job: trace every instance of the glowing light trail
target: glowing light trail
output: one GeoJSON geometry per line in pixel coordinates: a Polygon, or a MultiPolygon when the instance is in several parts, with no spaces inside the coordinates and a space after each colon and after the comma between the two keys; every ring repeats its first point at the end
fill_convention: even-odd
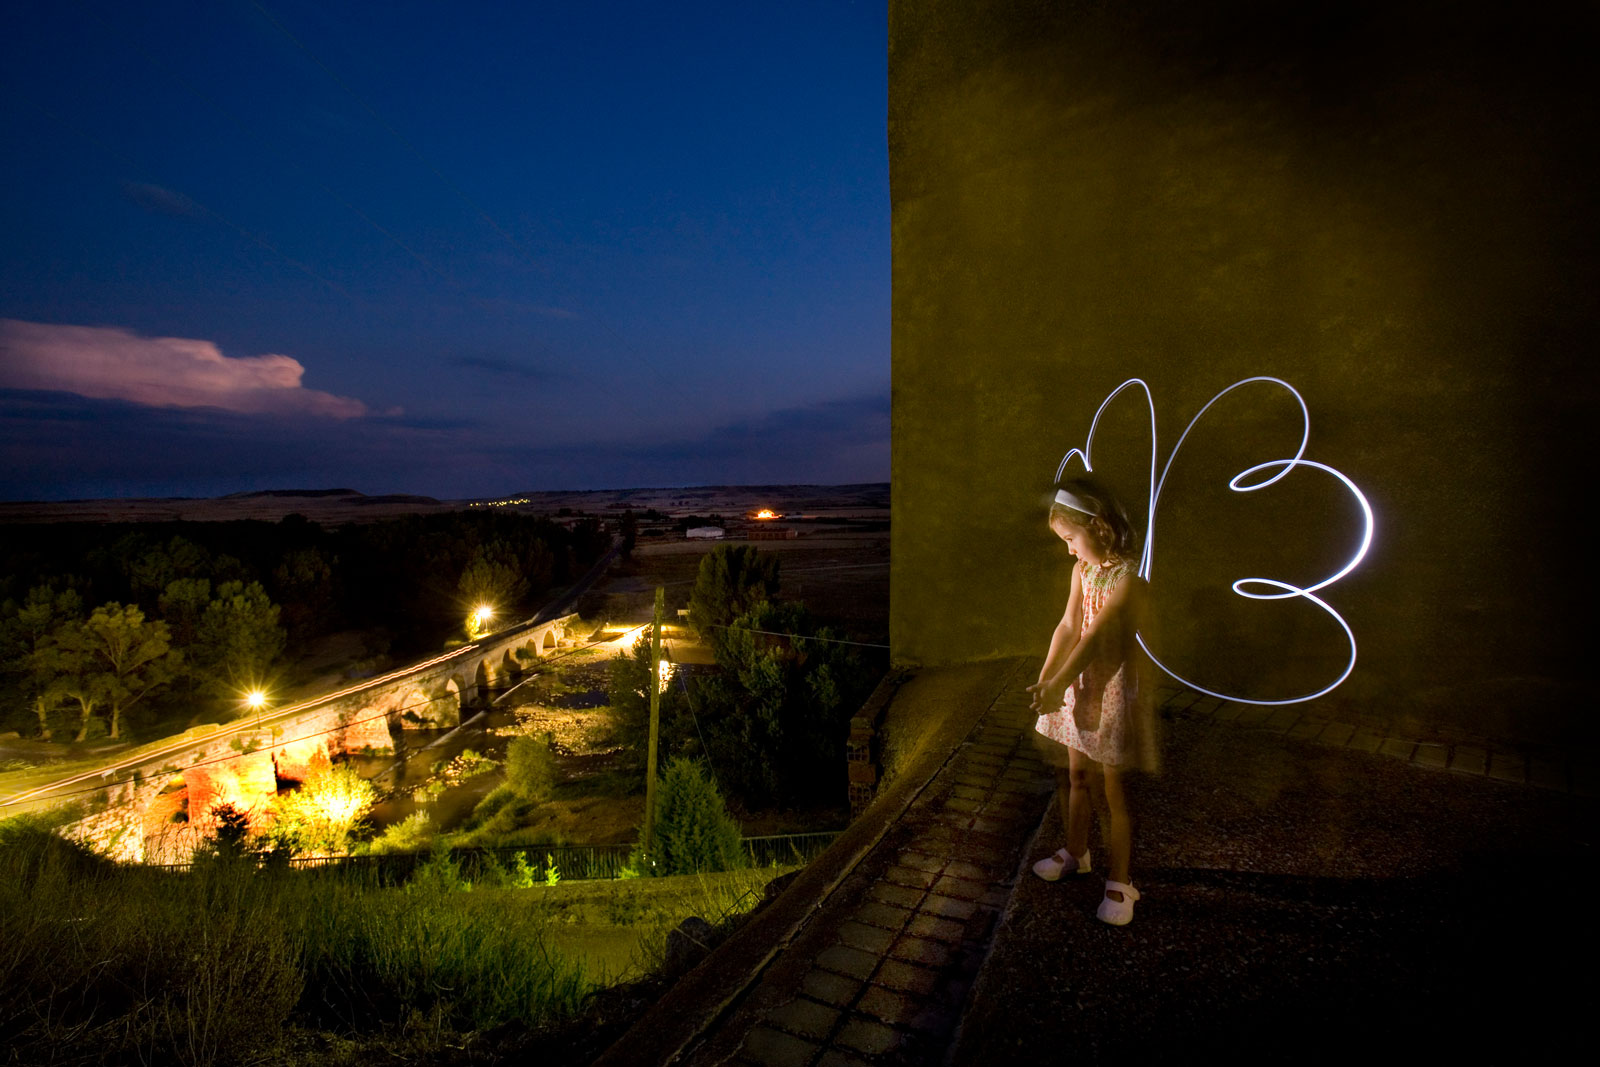
{"type": "Polygon", "coordinates": [[[1242,577],[1230,583],[1234,593],[1249,600],[1305,599],[1327,613],[1343,630],[1349,646],[1349,659],[1336,680],[1313,693],[1280,700],[1255,699],[1216,691],[1181,676],[1163,663],[1140,633],[1135,639],[1157,667],[1177,681],[1200,692],[1226,700],[1255,705],[1274,706],[1305,702],[1325,695],[1347,680],[1356,662],[1357,648],[1353,630],[1337,611],[1314,593],[1335,583],[1355,569],[1366,556],[1373,538],[1376,523],[1368,500],[1352,480],[1333,467],[1303,458],[1309,439],[1309,411],[1303,398],[1288,382],[1266,375],[1236,381],[1212,397],[1189,422],[1157,476],[1158,452],[1156,417],[1151,389],[1141,378],[1129,379],[1108,394],[1097,409],[1083,448],[1070,448],[1057,467],[1056,480],[1059,484],[1073,455],[1081,457],[1085,470],[1092,473],[1092,446],[1102,413],[1120,393],[1136,385],[1144,392],[1150,417],[1151,463],[1145,540],[1138,574],[1152,582],[1154,531],[1160,497],[1173,463],[1191,431],[1211,407],[1235,389],[1257,382],[1280,386],[1296,399],[1302,418],[1302,437],[1293,457],[1262,462],[1237,473],[1227,484],[1233,492],[1255,492],[1277,483],[1297,467],[1309,467],[1332,475],[1349,491],[1361,509],[1364,523],[1360,544],[1353,556],[1338,571],[1304,588],[1272,577],[1242,577]],[[1253,476],[1278,468],[1277,473],[1257,481],[1246,482],[1253,476]]]}

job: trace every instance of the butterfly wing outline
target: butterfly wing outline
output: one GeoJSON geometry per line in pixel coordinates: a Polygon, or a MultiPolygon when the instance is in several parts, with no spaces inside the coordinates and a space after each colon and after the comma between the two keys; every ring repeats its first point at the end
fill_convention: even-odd
{"type": "Polygon", "coordinates": [[[1233,475],[1227,488],[1238,493],[1258,492],[1274,485],[1298,467],[1319,471],[1337,480],[1359,506],[1364,524],[1358,548],[1336,571],[1308,585],[1297,585],[1279,578],[1254,576],[1237,578],[1231,584],[1232,593],[1249,600],[1303,599],[1328,615],[1342,631],[1348,646],[1348,660],[1336,679],[1316,691],[1284,699],[1264,700],[1218,691],[1176,673],[1162,659],[1144,632],[1137,635],[1139,644],[1157,667],[1184,686],[1225,700],[1255,705],[1274,706],[1301,703],[1326,695],[1343,683],[1354,669],[1357,652],[1355,636],[1347,621],[1317,593],[1342,579],[1359,565],[1370,548],[1376,526],[1371,506],[1358,486],[1338,469],[1304,457],[1309,440],[1310,414],[1303,397],[1286,381],[1267,375],[1238,380],[1213,396],[1189,422],[1165,462],[1158,467],[1157,421],[1151,389],[1141,378],[1128,379],[1107,395],[1097,410],[1082,449],[1070,449],[1057,467],[1056,479],[1059,483],[1074,455],[1080,458],[1086,471],[1093,473],[1093,444],[1102,416],[1110,404],[1124,391],[1137,386],[1143,392],[1150,418],[1150,464],[1144,544],[1138,574],[1153,586],[1155,532],[1162,492],[1173,464],[1193,429],[1213,406],[1233,391],[1258,382],[1280,387],[1293,397],[1301,414],[1301,437],[1293,456],[1259,462],[1233,475]]]}

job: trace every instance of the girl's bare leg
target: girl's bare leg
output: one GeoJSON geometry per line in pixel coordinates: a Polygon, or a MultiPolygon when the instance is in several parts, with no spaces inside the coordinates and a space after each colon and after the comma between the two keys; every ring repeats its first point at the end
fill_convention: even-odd
{"type": "MultiPolygon", "coordinates": [[[[1116,767],[1107,765],[1103,769],[1103,792],[1109,819],[1106,837],[1106,845],[1109,852],[1109,880],[1128,884],[1131,858],[1131,821],[1119,772],[1116,767]]],[[[1123,894],[1119,891],[1107,894],[1114,900],[1121,901],[1123,894]]]]}
{"type": "Polygon", "coordinates": [[[1065,772],[1058,770],[1058,796],[1061,800],[1063,822],[1067,832],[1066,849],[1075,857],[1082,857],[1087,850],[1090,817],[1092,806],[1089,790],[1095,763],[1082,753],[1072,749],[1069,756],[1069,767],[1065,772]]]}

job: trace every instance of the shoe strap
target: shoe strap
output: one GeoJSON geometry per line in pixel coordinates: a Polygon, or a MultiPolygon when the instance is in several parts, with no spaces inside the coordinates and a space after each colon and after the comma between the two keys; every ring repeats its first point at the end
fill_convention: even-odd
{"type": "Polygon", "coordinates": [[[1140,892],[1132,886],[1128,884],[1108,879],[1105,884],[1106,892],[1109,893],[1114,891],[1123,893],[1126,899],[1130,901],[1138,901],[1141,897],[1140,892]]]}

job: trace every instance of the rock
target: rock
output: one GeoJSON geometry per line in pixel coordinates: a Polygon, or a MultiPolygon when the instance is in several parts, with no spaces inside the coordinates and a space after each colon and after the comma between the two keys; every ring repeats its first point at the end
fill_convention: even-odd
{"type": "Polygon", "coordinates": [[[689,969],[708,953],[711,946],[712,928],[705,920],[697,916],[690,916],[669,933],[666,944],[666,968],[673,971],[689,969]]]}

